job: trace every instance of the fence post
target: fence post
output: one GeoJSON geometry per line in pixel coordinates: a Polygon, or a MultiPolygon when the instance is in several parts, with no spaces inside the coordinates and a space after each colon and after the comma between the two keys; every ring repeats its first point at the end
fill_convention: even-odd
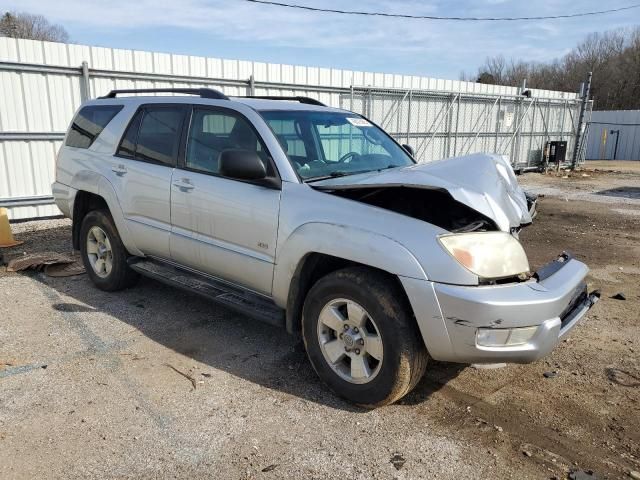
{"type": "Polygon", "coordinates": [[[81,68],[82,80],[81,97],[82,103],[91,99],[90,79],[88,65],[87,61],[82,61],[81,68]]]}
{"type": "Polygon", "coordinates": [[[410,135],[411,125],[412,103],[412,91],[410,88],[409,93],[408,105],[407,122],[406,143],[410,145],[410,135]]]}
{"type": "Polygon", "coordinates": [[[502,99],[500,95],[498,98],[498,107],[496,115],[495,132],[495,140],[494,151],[497,155],[498,153],[498,147],[499,135],[501,127],[500,115],[502,111],[502,99]]]}
{"type": "Polygon", "coordinates": [[[454,148],[453,155],[456,156],[457,154],[457,145],[459,129],[460,108],[461,104],[461,94],[459,94],[458,97],[456,112],[456,122],[455,129],[454,144],[454,148]]]}
{"type": "Polygon", "coordinates": [[[255,96],[255,83],[254,76],[252,73],[249,78],[248,84],[249,90],[249,95],[251,96],[255,96]]]}
{"type": "Polygon", "coordinates": [[[536,127],[536,107],[539,106],[537,99],[534,99],[534,102],[531,123],[531,128],[529,134],[529,143],[527,157],[527,162],[526,166],[528,169],[531,165],[532,153],[534,145],[534,138],[537,137],[536,132],[537,134],[536,127]]]}
{"type": "Polygon", "coordinates": [[[354,112],[353,111],[354,105],[354,88],[353,83],[350,87],[350,111],[354,112]]]}
{"type": "Polygon", "coordinates": [[[583,125],[585,112],[587,104],[589,100],[590,91],[592,78],[592,72],[589,72],[588,74],[586,86],[583,93],[579,117],[576,131],[576,135],[574,143],[574,149],[572,158],[571,169],[573,170],[575,169],[583,133],[583,125]]]}

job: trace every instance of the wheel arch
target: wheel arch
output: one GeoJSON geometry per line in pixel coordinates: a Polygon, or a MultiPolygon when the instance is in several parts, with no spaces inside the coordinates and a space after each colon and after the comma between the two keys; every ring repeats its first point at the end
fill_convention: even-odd
{"type": "Polygon", "coordinates": [[[142,252],[136,247],[135,242],[126,224],[124,215],[119,203],[113,186],[103,176],[90,183],[78,187],[73,203],[72,218],[72,236],[73,248],[78,250],[80,243],[80,232],[82,221],[88,212],[99,209],[107,210],[113,219],[119,234],[127,251],[133,255],[142,255],[142,252]]]}
{"type": "Polygon", "coordinates": [[[401,244],[390,238],[371,232],[348,226],[319,223],[308,223],[295,230],[279,248],[274,276],[273,293],[274,300],[282,306],[286,306],[286,328],[289,333],[299,332],[302,307],[308,291],[318,279],[333,271],[352,266],[366,267],[386,274],[395,282],[404,294],[410,308],[412,306],[398,277],[399,275],[422,279],[426,279],[426,274],[414,256],[401,244]]]}
{"type": "Polygon", "coordinates": [[[304,302],[309,291],[318,280],[333,272],[352,267],[360,267],[386,275],[403,296],[402,300],[413,314],[411,304],[404,288],[398,276],[384,270],[368,265],[343,258],[316,252],[310,252],[298,264],[291,280],[286,307],[286,328],[289,333],[296,334],[301,331],[301,319],[304,302]]]}

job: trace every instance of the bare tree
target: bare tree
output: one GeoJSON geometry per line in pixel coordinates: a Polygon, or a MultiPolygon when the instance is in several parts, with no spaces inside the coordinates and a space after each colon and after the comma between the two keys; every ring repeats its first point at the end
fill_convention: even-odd
{"type": "MultiPolygon", "coordinates": [[[[630,30],[624,29],[610,32],[590,34],[564,57],[542,63],[535,63],[512,59],[508,61],[501,55],[487,58],[475,77],[477,82],[486,83],[494,80],[496,84],[520,86],[526,78],[528,87],[553,90],[575,91],[584,80],[589,71],[593,72],[592,94],[597,109],[640,109],[640,27],[630,30]]],[[[460,77],[472,78],[465,74],[460,77]]]]}
{"type": "Polygon", "coordinates": [[[25,13],[6,12],[0,19],[0,36],[57,42],[69,42],[69,37],[67,31],[60,25],[50,23],[44,16],[25,13]]]}

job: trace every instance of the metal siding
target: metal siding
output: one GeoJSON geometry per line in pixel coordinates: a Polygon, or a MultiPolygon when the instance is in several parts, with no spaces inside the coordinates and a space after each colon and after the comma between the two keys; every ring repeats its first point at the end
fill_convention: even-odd
{"type": "MultiPolygon", "coordinates": [[[[448,107],[451,97],[413,98],[410,118],[405,96],[408,90],[438,90],[516,95],[519,89],[512,87],[494,86],[424,77],[256,62],[69,44],[23,40],[1,37],[0,42],[0,61],[36,65],[36,71],[11,71],[9,67],[0,70],[0,133],[22,134],[29,133],[62,136],[84,96],[80,67],[85,60],[90,68],[90,96],[96,97],[116,88],[134,88],[204,86],[218,88],[228,95],[244,95],[248,93],[248,79],[252,74],[255,82],[269,82],[255,87],[256,94],[310,96],[332,106],[351,109],[367,114],[364,98],[350,97],[350,86],[400,89],[388,95],[375,99],[370,107],[372,120],[385,124],[390,131],[404,134],[432,131],[437,134],[430,142],[427,135],[409,138],[408,142],[416,148],[422,144],[425,158],[434,159],[468,151],[493,150],[493,139],[469,134],[474,128],[474,120],[483,114],[486,101],[460,105],[460,113],[452,110],[440,125],[433,125],[436,116],[448,107]],[[185,77],[182,82],[180,78],[158,79],[133,78],[132,74],[185,77]],[[453,142],[445,137],[456,123],[458,133],[453,142]],[[225,85],[218,85],[206,78],[221,79],[225,85]]],[[[0,139],[0,199],[21,197],[51,195],[50,185],[54,178],[55,156],[61,144],[60,140],[26,138],[22,140],[0,139]]],[[[10,218],[49,216],[59,213],[53,204],[10,208],[10,218]]],[[[576,93],[535,91],[534,95],[575,100],[576,93]]],[[[625,151],[640,149],[640,135],[623,139],[621,132],[625,151]]],[[[498,107],[488,114],[488,121],[479,129],[483,132],[493,132],[498,107]]],[[[561,131],[570,128],[575,120],[567,118],[564,126],[558,125],[553,128],[561,131]]],[[[521,142],[519,148],[522,155],[532,145],[533,140],[521,142]]],[[[538,119],[530,128],[541,131],[542,127],[538,119]]],[[[344,147],[337,144],[330,147],[339,151],[344,147]]]]}
{"type": "Polygon", "coordinates": [[[620,130],[616,160],[640,160],[640,110],[628,110],[624,111],[593,111],[589,131],[586,158],[594,160],[602,159],[607,160],[612,159],[615,141],[615,135],[610,134],[611,130],[620,130]],[[602,143],[602,131],[607,131],[606,144],[602,143]]]}

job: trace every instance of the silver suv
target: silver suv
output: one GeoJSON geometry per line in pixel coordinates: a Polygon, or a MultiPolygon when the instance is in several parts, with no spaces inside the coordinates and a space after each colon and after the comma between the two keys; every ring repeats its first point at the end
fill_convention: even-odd
{"type": "Polygon", "coordinates": [[[58,156],[53,192],[59,209],[73,220],[73,246],[80,251],[90,278],[99,289],[114,291],[132,286],[141,274],[209,298],[225,306],[302,336],[311,363],[324,382],[340,395],[360,405],[379,406],[398,400],[415,386],[425,371],[428,358],[464,363],[531,362],[547,354],[597,300],[597,293],[589,294],[584,281],[588,267],[566,253],[533,274],[517,233],[532,220],[536,201],[523,193],[506,158],[480,153],[421,165],[413,161],[411,147],[401,145],[367,118],[302,97],[229,97],[210,89],[118,90],[80,106],[58,156]],[[185,95],[159,96],[139,94],[162,92],[185,95]]]}

